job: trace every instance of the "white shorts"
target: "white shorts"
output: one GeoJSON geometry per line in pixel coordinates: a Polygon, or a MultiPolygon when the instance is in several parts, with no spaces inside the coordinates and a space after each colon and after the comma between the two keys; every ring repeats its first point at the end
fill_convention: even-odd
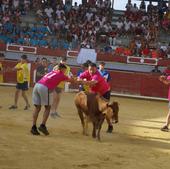
{"type": "Polygon", "coordinates": [[[36,83],[33,89],[32,100],[33,100],[33,104],[36,105],[51,105],[52,103],[52,97],[53,99],[52,95],[52,91],[48,91],[50,90],[45,86],[42,84],[36,83]]]}

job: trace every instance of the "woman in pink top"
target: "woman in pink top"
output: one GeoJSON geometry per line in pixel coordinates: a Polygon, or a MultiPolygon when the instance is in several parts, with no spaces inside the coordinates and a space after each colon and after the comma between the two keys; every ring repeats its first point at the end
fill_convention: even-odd
{"type": "Polygon", "coordinates": [[[39,112],[40,112],[42,104],[43,106],[44,104],[45,109],[42,122],[39,128],[38,128],[43,134],[48,135],[49,135],[49,133],[46,127],[46,122],[49,116],[49,114],[51,107],[52,96],[52,92],[59,83],[63,81],[73,82],[74,80],[64,75],[65,70],[66,72],[66,67],[64,64],[60,63],[58,66],[58,70],[52,71],[51,72],[47,74],[38,81],[34,87],[33,92],[32,99],[33,97],[33,103],[35,106],[35,108],[33,114],[33,125],[31,129],[31,133],[34,135],[40,135],[40,134],[37,129],[36,124],[39,112]]]}
{"type": "MultiPolygon", "coordinates": [[[[170,88],[169,86],[168,97],[169,103],[168,108],[169,106],[169,112],[168,112],[165,125],[161,128],[161,131],[165,131],[168,132],[169,131],[169,127],[168,129],[170,122],[170,88]]],[[[165,84],[168,85],[170,85],[170,76],[166,76],[162,75],[164,76],[160,76],[159,80],[165,84]]]]}
{"type": "MultiPolygon", "coordinates": [[[[96,64],[94,63],[90,63],[92,64],[89,64],[88,70],[83,73],[78,77],[80,78],[78,79],[82,79],[82,84],[83,83],[90,86],[90,89],[92,93],[97,93],[101,96],[108,100],[110,100],[110,87],[109,85],[101,75],[98,71],[97,68],[96,64]],[[87,81],[84,81],[85,80],[87,81]]],[[[78,80],[80,81],[81,81],[81,80],[78,80]]]]}

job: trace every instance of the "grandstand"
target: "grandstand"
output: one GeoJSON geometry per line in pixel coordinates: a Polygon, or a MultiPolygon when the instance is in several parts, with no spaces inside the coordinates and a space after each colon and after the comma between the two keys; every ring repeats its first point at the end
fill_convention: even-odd
{"type": "MultiPolygon", "coordinates": [[[[80,48],[95,49],[97,53],[97,62],[101,61],[101,60],[106,62],[106,68],[110,71],[120,71],[124,73],[128,72],[133,73],[145,73],[151,76],[150,72],[154,69],[155,65],[159,66],[160,71],[163,71],[169,63],[170,51],[169,41],[170,27],[170,15],[168,5],[166,1],[155,6],[150,3],[147,7],[144,0],[139,7],[129,1],[128,0],[126,7],[126,11],[115,10],[113,9],[109,0],[105,1],[88,1],[90,2],[83,1],[83,4],[78,6],[77,3],[73,4],[68,0],[67,0],[64,5],[62,1],[55,2],[51,1],[42,1],[38,0],[32,1],[10,1],[2,1],[0,8],[0,49],[4,54],[6,60],[3,62],[11,62],[8,60],[17,60],[22,53],[27,53],[30,61],[33,65],[37,57],[46,57],[50,60],[51,56],[56,56],[59,58],[67,55],[67,51],[75,51],[79,52],[80,48]]],[[[74,67],[78,67],[76,59],[77,55],[73,54],[68,59],[68,64],[74,67]]],[[[128,92],[128,89],[120,90],[122,92],[128,92]]],[[[8,78],[4,78],[7,82],[12,80],[8,78]]],[[[162,96],[156,94],[155,96],[162,96]]],[[[9,65],[5,63],[4,65],[9,65]]],[[[158,86],[160,85],[158,81],[158,86]]]]}

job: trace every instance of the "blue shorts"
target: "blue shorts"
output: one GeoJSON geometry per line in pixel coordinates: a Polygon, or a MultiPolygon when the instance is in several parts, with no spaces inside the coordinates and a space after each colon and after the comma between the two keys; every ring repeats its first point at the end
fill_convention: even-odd
{"type": "Polygon", "coordinates": [[[28,90],[28,81],[26,81],[22,83],[17,83],[16,87],[17,89],[25,91],[28,90]]]}

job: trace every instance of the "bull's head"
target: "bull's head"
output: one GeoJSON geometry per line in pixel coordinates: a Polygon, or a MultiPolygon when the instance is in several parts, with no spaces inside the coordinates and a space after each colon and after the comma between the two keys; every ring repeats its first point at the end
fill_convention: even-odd
{"type": "Polygon", "coordinates": [[[118,118],[119,106],[118,102],[113,101],[113,102],[107,104],[107,110],[106,108],[107,113],[106,114],[106,118],[111,119],[112,119],[113,123],[118,123],[118,118]]]}
{"type": "Polygon", "coordinates": [[[107,120],[108,118],[109,122],[110,120],[114,123],[118,123],[118,118],[119,106],[118,102],[116,102],[114,101],[109,103],[107,100],[105,100],[99,96],[97,95],[96,97],[98,101],[99,106],[99,110],[104,114],[105,114],[107,120]]]}

